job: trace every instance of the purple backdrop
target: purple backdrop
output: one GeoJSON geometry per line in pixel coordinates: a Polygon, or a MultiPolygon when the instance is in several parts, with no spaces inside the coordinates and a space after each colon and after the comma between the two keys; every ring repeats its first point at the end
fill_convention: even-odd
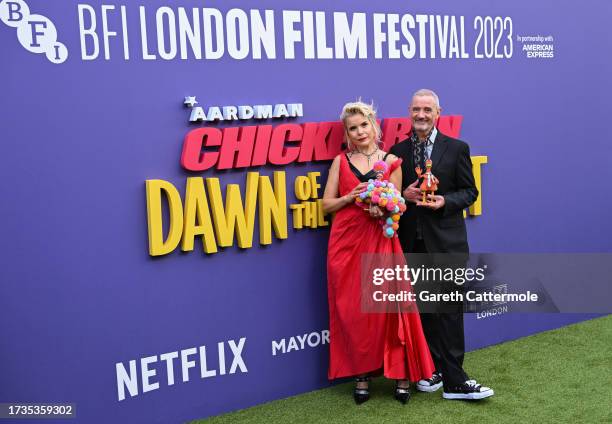
{"type": "MultiPolygon", "coordinates": [[[[330,6],[328,2],[206,2],[224,13],[233,7],[271,9],[280,17],[283,9],[376,13],[418,13],[466,16],[467,47],[474,45],[474,16],[511,16],[514,27],[514,53],[511,59],[373,59],[371,35],[367,60],[283,60],[282,41],[277,44],[277,60],[146,60],[139,59],[138,2],[127,2],[132,59],[124,61],[119,39],[111,39],[112,58],[83,61],[80,56],[77,1],[52,2],[27,0],[30,10],[50,18],[71,55],[59,66],[22,48],[13,29],[0,23],[0,60],[2,143],[0,191],[3,200],[0,281],[0,402],[76,402],[79,422],[177,422],[208,416],[326,386],[327,344],[272,356],[272,341],[327,329],[327,296],[325,276],[327,229],[290,231],[288,239],[259,247],[256,230],[253,249],[228,248],[206,256],[196,240],[196,251],[152,259],[147,252],[147,222],[144,180],[165,179],[183,190],[187,176],[220,176],[222,183],[244,183],[246,170],[188,173],[179,166],[183,138],[189,129],[182,97],[193,94],[205,105],[303,102],[305,116],[297,122],[335,121],[343,104],[358,97],[376,102],[380,118],[405,116],[412,91],[427,86],[439,92],[444,115],[464,115],[461,138],[470,142],[472,154],[489,156],[482,170],[483,216],[467,219],[473,252],[610,252],[612,198],[604,182],[612,179],[609,119],[612,39],[607,28],[612,5],[602,0],[581,8],[576,2],[521,1],[500,5],[484,1],[414,1],[407,5],[359,0],[330,6]],[[242,355],[248,371],[202,379],[194,368],[189,382],[182,382],[180,361],[175,361],[175,385],[166,385],[166,367],[156,362],[158,390],[140,394],[118,401],[115,364],[203,345],[213,355],[218,342],[247,337],[242,355]],[[554,35],[554,59],[527,59],[515,35],[554,35]]],[[[473,349],[582,320],[592,315],[504,315],[482,319],[466,317],[468,348],[473,349]]],[[[328,163],[287,165],[288,201],[293,202],[292,180],[309,170],[326,171],[328,163]]],[[[146,1],[150,17],[159,6],[204,7],[198,0],[146,1]]],[[[117,11],[109,19],[111,28],[121,28],[117,11]]],[[[269,176],[276,167],[262,167],[258,171],[269,176]]],[[[226,344],[228,368],[232,357],[226,344]]]]}

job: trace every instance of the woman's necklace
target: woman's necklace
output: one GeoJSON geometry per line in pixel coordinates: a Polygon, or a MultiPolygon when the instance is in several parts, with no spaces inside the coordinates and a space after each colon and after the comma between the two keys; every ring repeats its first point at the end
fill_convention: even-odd
{"type": "Polygon", "coordinates": [[[370,164],[370,159],[374,154],[378,152],[378,150],[379,150],[377,145],[375,145],[375,149],[369,154],[364,153],[362,152],[357,149],[355,152],[355,153],[359,153],[366,157],[368,162],[368,167],[370,164]]]}

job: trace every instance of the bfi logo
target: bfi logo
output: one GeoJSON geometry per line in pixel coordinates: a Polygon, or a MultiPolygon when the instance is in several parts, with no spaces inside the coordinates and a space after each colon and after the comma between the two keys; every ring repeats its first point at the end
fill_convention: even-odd
{"type": "Polygon", "coordinates": [[[30,13],[29,7],[24,0],[2,0],[0,3],[0,20],[9,27],[16,28],[18,40],[25,49],[33,53],[40,54],[45,54],[48,60],[55,64],[63,63],[68,58],[68,51],[65,45],[57,41],[57,31],[55,26],[49,19],[44,16],[30,13]]]}

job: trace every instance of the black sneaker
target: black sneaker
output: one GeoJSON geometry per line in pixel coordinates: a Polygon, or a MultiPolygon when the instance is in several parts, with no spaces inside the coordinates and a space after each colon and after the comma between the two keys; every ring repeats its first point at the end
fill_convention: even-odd
{"type": "Polygon", "coordinates": [[[491,388],[482,386],[475,381],[477,380],[467,380],[466,382],[449,390],[444,390],[443,395],[443,399],[471,400],[477,400],[486,398],[494,395],[494,392],[491,388]]]}
{"type": "Polygon", "coordinates": [[[418,381],[416,387],[418,391],[425,392],[434,392],[441,388],[443,384],[442,378],[442,374],[438,372],[434,372],[431,378],[427,379],[422,379],[418,381]]]}

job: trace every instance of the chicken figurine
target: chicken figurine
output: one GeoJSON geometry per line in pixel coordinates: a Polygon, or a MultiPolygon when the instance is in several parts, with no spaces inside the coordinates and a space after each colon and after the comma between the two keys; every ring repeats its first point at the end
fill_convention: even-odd
{"type": "Polygon", "coordinates": [[[423,182],[421,183],[420,188],[423,196],[422,199],[423,204],[431,201],[427,197],[428,193],[429,194],[433,195],[438,189],[439,180],[433,175],[431,171],[432,165],[432,161],[428,158],[425,163],[426,170],[424,174],[419,165],[415,169],[418,179],[423,178],[423,182]]]}

